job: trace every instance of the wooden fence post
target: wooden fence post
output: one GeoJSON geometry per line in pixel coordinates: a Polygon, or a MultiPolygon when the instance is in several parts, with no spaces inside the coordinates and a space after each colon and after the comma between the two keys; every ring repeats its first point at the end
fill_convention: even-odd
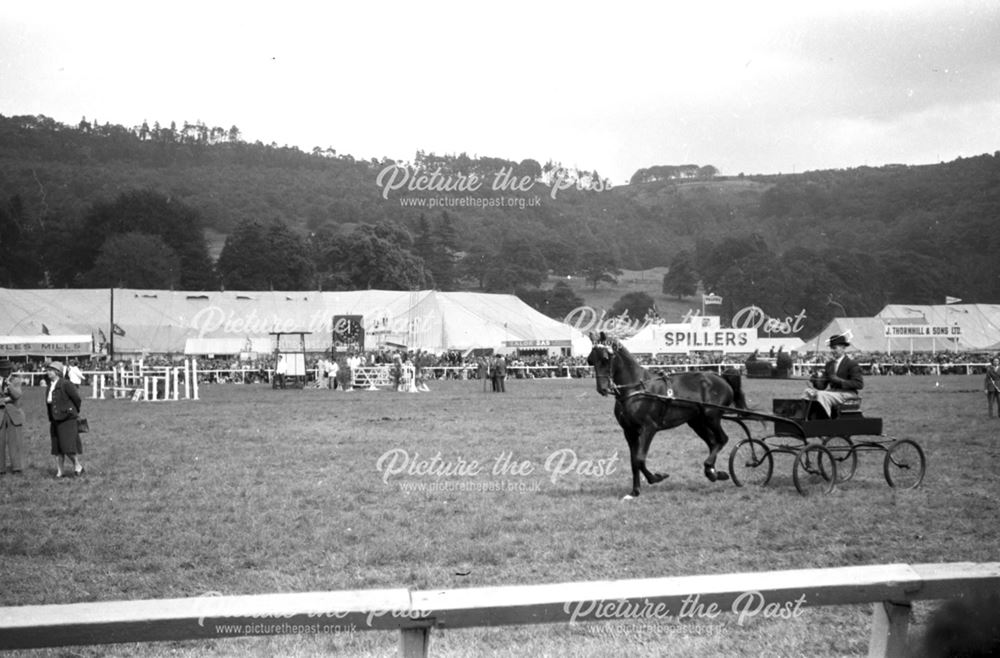
{"type": "Polygon", "coordinates": [[[428,625],[421,627],[416,627],[404,628],[400,630],[399,654],[402,658],[426,658],[428,655],[429,635],[430,629],[428,625]]]}
{"type": "Polygon", "coordinates": [[[868,658],[905,658],[907,654],[907,636],[909,620],[912,607],[911,603],[898,603],[890,601],[873,602],[873,612],[871,636],[869,646],[868,658]]]}

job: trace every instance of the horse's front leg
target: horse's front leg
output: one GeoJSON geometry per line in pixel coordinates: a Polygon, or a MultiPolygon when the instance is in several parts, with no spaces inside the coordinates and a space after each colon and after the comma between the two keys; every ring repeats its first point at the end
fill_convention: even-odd
{"type": "Polygon", "coordinates": [[[639,435],[637,460],[639,469],[646,479],[649,484],[655,484],[669,477],[667,473],[654,473],[649,471],[646,465],[646,461],[650,446],[657,429],[652,426],[644,426],[639,435]]]}
{"type": "Polygon", "coordinates": [[[643,475],[648,483],[655,484],[664,480],[668,477],[666,473],[652,473],[646,466],[646,457],[649,453],[649,445],[653,440],[653,436],[656,432],[656,428],[644,426],[629,438],[629,454],[632,460],[632,496],[639,496],[639,473],[643,475]]]}
{"type": "Polygon", "coordinates": [[[637,429],[626,429],[624,431],[627,444],[629,448],[632,479],[632,489],[630,493],[623,497],[623,500],[630,500],[640,495],[640,469],[645,467],[640,464],[638,459],[639,445],[639,433],[637,429]]]}

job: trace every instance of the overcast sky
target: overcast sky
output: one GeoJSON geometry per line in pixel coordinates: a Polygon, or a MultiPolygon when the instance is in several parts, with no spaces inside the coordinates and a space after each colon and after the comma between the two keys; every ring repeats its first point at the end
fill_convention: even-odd
{"type": "Polygon", "coordinates": [[[724,174],[789,172],[893,163],[925,164],[1000,150],[1000,3],[996,0],[943,0],[792,2],[537,3],[405,2],[340,3],[52,2],[36,1],[0,5],[0,115],[43,114],[73,126],[83,118],[125,125],[201,121],[210,126],[238,126],[245,140],[332,149],[362,158],[412,159],[416,150],[548,161],[595,171],[621,185],[639,168],[659,164],[713,164],[724,174]]]}

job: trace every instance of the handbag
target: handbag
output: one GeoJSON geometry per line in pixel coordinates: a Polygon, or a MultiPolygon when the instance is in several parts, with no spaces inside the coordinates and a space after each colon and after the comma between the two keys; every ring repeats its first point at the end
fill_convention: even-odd
{"type": "Polygon", "coordinates": [[[77,430],[79,434],[85,433],[89,433],[89,423],[86,418],[78,417],[77,420],[77,430]]]}

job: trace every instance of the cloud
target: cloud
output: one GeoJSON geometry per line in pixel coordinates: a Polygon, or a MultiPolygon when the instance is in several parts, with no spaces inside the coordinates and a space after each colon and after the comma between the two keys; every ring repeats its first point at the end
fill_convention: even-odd
{"type": "Polygon", "coordinates": [[[1000,5],[990,0],[841,1],[837,3],[763,2],[567,4],[513,1],[496,6],[449,2],[363,4],[265,3],[19,3],[0,6],[0,113],[41,113],[71,124],[83,117],[125,124],[199,120],[223,127],[238,126],[246,139],[310,148],[328,147],[360,157],[411,158],[416,150],[554,160],[607,174],[619,184],[640,167],[674,163],[714,164],[726,173],[785,171],[956,156],[995,151],[996,99],[1000,98],[1000,5]]]}

